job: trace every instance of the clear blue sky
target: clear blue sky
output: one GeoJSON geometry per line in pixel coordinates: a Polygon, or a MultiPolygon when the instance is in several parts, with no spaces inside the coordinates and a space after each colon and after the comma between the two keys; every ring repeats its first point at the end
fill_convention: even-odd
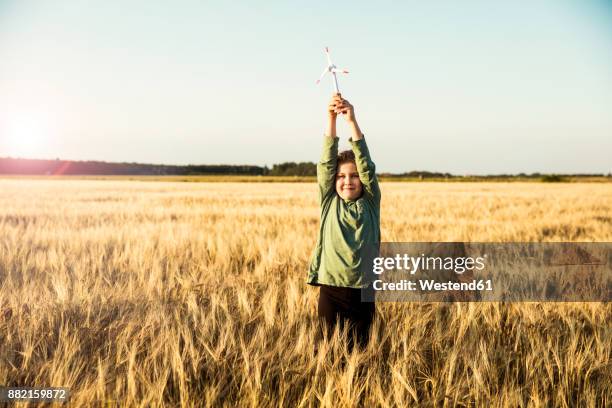
{"type": "MultiPolygon", "coordinates": [[[[325,65],[323,46],[330,46],[335,64],[350,69],[350,75],[340,77],[341,92],[355,105],[357,116],[379,171],[425,170],[469,174],[535,172],[612,172],[612,4],[608,1],[580,1],[358,2],[354,1],[304,2],[114,1],[0,1],[0,156],[186,164],[271,164],[286,161],[317,161],[325,124],[325,107],[333,89],[329,78],[318,87],[314,84],[325,65]]],[[[338,126],[343,148],[347,146],[348,130],[344,123],[338,126]]]]}

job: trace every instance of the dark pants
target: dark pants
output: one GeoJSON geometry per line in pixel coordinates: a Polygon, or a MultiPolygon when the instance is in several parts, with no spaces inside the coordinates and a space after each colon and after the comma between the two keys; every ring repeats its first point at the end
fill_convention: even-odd
{"type": "MultiPolygon", "coordinates": [[[[353,336],[356,336],[358,343],[362,348],[367,345],[369,338],[369,333],[375,312],[375,302],[361,302],[361,289],[320,285],[320,291],[318,305],[318,316],[322,319],[328,330],[328,340],[334,330],[337,323],[341,331],[346,324],[350,333],[349,346],[352,350],[353,342],[353,336]]],[[[373,290],[370,286],[367,290],[371,291],[373,296],[373,290]]]]}

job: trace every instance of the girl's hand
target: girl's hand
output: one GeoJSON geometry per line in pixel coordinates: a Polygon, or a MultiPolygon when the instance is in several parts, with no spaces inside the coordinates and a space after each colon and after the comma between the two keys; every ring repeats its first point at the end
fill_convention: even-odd
{"type": "Polygon", "coordinates": [[[333,94],[333,95],[328,105],[328,114],[329,118],[335,120],[337,116],[337,107],[341,104],[342,100],[341,96],[338,92],[338,94],[333,94]]]}
{"type": "Polygon", "coordinates": [[[348,100],[341,98],[339,94],[340,99],[339,104],[337,101],[335,108],[335,112],[336,114],[340,113],[345,115],[347,122],[351,123],[356,122],[355,114],[353,105],[348,102],[348,100]]]}

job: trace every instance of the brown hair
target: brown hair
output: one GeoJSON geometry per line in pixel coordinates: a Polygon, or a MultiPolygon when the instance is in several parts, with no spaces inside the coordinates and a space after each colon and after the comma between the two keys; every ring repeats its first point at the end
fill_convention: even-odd
{"type": "Polygon", "coordinates": [[[344,163],[349,162],[355,163],[355,156],[353,151],[351,150],[346,150],[341,152],[340,152],[337,157],[337,165],[339,166],[344,163]]]}

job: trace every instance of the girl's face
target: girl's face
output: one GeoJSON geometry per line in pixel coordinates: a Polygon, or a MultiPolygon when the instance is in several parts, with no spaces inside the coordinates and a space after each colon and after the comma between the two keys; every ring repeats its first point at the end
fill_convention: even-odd
{"type": "Polygon", "coordinates": [[[362,184],[359,177],[355,163],[351,162],[346,162],[339,165],[336,174],[336,191],[344,200],[356,200],[362,195],[362,184]]]}

